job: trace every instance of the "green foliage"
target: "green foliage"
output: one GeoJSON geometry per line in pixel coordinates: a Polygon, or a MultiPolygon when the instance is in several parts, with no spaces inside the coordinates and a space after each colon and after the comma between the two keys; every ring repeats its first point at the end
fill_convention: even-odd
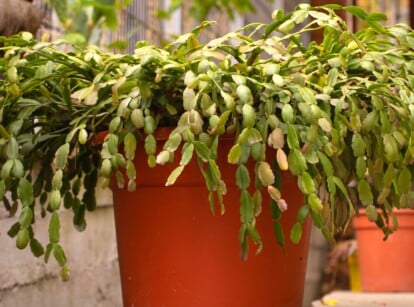
{"type": "MultiPolygon", "coordinates": [[[[241,14],[247,13],[256,11],[254,7],[250,0],[195,0],[191,1],[185,1],[190,3],[190,15],[199,21],[204,20],[208,17],[209,13],[214,10],[226,12],[231,19],[234,19],[234,13],[237,12],[241,14]]],[[[184,5],[184,0],[171,0],[169,7],[165,10],[158,10],[158,17],[163,18],[170,18],[172,13],[184,5]]]]}
{"type": "Polygon", "coordinates": [[[132,0],[117,1],[113,0],[46,0],[46,3],[55,10],[64,32],[64,38],[73,43],[78,45],[93,44],[98,44],[103,28],[107,28],[115,31],[118,25],[117,12],[122,8],[130,4],[132,0]]]}
{"type": "Polygon", "coordinates": [[[201,45],[196,37],[209,23],[203,23],[191,33],[184,34],[163,49],[141,42],[133,55],[120,55],[89,47],[65,53],[58,43],[37,42],[27,33],[2,39],[4,56],[0,60],[0,153],[0,193],[6,208],[12,213],[21,205],[23,209],[18,221],[8,233],[17,239],[19,249],[30,245],[35,255],[45,254],[46,261],[52,253],[62,268],[62,276],[67,276],[66,257],[60,244],[60,224],[57,210],[62,207],[73,211],[75,226],[81,230],[86,227],[85,210],[94,210],[96,202],[94,192],[98,181],[106,188],[114,175],[120,185],[135,190],[137,173],[133,163],[135,148],[144,147],[150,166],[161,167],[178,155],[180,163],[166,180],[168,186],[173,184],[191,160],[197,160],[205,180],[212,212],[217,207],[224,213],[223,197],[227,183],[222,180],[220,166],[216,164],[218,142],[225,135],[234,135],[234,144],[227,154],[229,164],[236,164],[236,183],[241,192],[240,203],[241,224],[239,235],[242,257],[247,258],[250,239],[256,244],[258,253],[262,248],[261,237],[256,228],[256,217],[261,214],[262,193],[269,193],[272,200],[270,207],[277,241],[284,246],[286,230],[280,228],[283,211],[289,208],[280,189],[280,170],[286,170],[298,177],[298,185],[304,195],[304,203],[297,213],[297,223],[289,230],[291,240],[298,241],[302,234],[302,224],[310,216],[329,241],[335,232],[345,230],[359,205],[370,211],[369,218],[388,233],[393,230],[386,220],[393,216],[392,209],[409,206],[413,198],[410,184],[413,170],[414,80],[414,32],[405,25],[381,26],[377,15],[366,14],[352,6],[345,9],[366,21],[370,26],[354,34],[334,11],[341,6],[311,7],[303,3],[290,13],[278,10],[273,13],[274,22],[267,24],[252,24],[201,45]],[[38,206],[44,216],[50,216],[49,243],[44,250],[32,229],[33,214],[38,206]],[[162,125],[174,128],[163,148],[157,152],[156,132],[162,125]],[[324,35],[321,43],[304,43],[306,34],[322,30],[324,35]],[[106,132],[101,146],[96,146],[96,139],[102,131],[106,132]],[[265,160],[265,150],[276,158],[275,164],[265,160]],[[245,167],[249,161],[255,165],[255,172],[249,173],[245,167]]]}

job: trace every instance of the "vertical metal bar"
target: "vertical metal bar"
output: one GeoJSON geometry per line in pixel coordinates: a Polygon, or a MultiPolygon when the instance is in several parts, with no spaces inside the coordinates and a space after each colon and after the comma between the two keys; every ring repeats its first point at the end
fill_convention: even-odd
{"type": "Polygon", "coordinates": [[[413,27],[414,29],[414,0],[409,0],[409,22],[412,28],[413,27]]]}

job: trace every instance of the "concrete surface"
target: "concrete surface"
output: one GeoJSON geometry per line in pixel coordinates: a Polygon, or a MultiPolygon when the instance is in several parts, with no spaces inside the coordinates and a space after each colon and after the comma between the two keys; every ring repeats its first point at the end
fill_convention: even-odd
{"type": "Polygon", "coordinates": [[[321,296],[321,284],[323,275],[323,271],[325,267],[327,258],[328,245],[320,230],[316,227],[312,226],[311,236],[310,247],[308,258],[307,269],[305,281],[305,287],[303,303],[302,307],[310,307],[313,301],[321,296]]]}
{"type": "MultiPolygon", "coordinates": [[[[69,281],[63,282],[60,278],[58,265],[52,256],[48,264],[44,263],[43,258],[38,259],[34,258],[29,250],[18,250],[15,246],[15,241],[9,238],[6,232],[17,218],[9,218],[0,203],[0,307],[56,307],[122,307],[122,302],[114,223],[112,203],[112,194],[105,192],[100,192],[98,201],[99,206],[95,212],[88,214],[87,220],[88,226],[84,232],[77,232],[72,225],[72,213],[66,210],[61,215],[61,242],[66,250],[71,274],[69,281]]],[[[43,243],[47,242],[48,230],[48,219],[41,219],[39,216],[35,227],[40,239],[43,243]]]]}
{"type": "Polygon", "coordinates": [[[414,306],[414,293],[369,293],[357,292],[339,291],[335,291],[331,293],[324,296],[321,300],[315,301],[312,303],[312,307],[325,307],[327,306],[344,307],[410,307],[414,306]]]}

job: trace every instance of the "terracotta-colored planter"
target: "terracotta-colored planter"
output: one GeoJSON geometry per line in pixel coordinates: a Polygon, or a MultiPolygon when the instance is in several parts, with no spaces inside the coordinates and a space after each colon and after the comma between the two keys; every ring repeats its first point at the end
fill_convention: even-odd
{"type": "MultiPolygon", "coordinates": [[[[226,214],[213,216],[210,212],[204,181],[195,162],[189,166],[173,187],[165,187],[164,182],[173,168],[172,166],[148,168],[143,152],[137,152],[137,190],[133,193],[122,190],[114,189],[114,204],[124,306],[212,307],[224,306],[297,307],[302,305],[304,282],[309,243],[310,222],[306,223],[301,243],[297,245],[287,243],[285,254],[274,238],[272,221],[268,204],[269,200],[265,195],[263,211],[257,222],[264,244],[263,252],[259,256],[254,255],[255,246],[251,247],[249,258],[246,262],[241,260],[239,254],[238,231],[240,226],[239,207],[239,193],[234,184],[234,167],[227,164],[226,154],[232,144],[220,144],[220,165],[224,179],[229,187],[224,199],[226,206],[226,214]]],[[[292,177],[284,176],[282,192],[290,207],[282,219],[288,228],[295,222],[296,210],[303,202],[302,196],[296,186],[296,180],[292,177]]]]}
{"type": "Polygon", "coordinates": [[[360,213],[360,217],[354,219],[354,225],[358,247],[358,252],[362,289],[363,291],[388,292],[410,292],[414,291],[414,268],[413,264],[414,256],[414,210],[409,209],[395,210],[399,224],[399,229],[391,235],[384,242],[382,231],[376,227],[374,223],[369,222],[364,212],[360,213]]]}

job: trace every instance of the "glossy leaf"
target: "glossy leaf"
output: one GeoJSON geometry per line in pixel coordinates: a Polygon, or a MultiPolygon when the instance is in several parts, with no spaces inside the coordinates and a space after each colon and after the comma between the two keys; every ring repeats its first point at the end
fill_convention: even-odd
{"type": "Polygon", "coordinates": [[[358,189],[359,197],[363,205],[366,206],[373,204],[373,196],[370,185],[368,183],[366,180],[363,179],[358,182],[358,189]]]}
{"type": "Polygon", "coordinates": [[[57,244],[54,244],[53,247],[53,253],[54,257],[60,266],[64,266],[66,264],[67,260],[65,253],[61,245],[57,244]]]}
{"type": "Polygon", "coordinates": [[[396,141],[394,137],[390,134],[386,134],[383,136],[383,140],[385,155],[385,157],[388,162],[394,162],[398,160],[399,151],[397,142],[396,141]]]}
{"type": "Polygon", "coordinates": [[[21,228],[18,232],[16,238],[16,246],[18,249],[22,249],[26,248],[30,241],[30,236],[28,228],[24,227],[26,228],[21,228]]]}
{"type": "Polygon", "coordinates": [[[356,173],[358,177],[359,178],[361,179],[366,177],[366,173],[367,169],[366,161],[364,157],[361,156],[357,158],[356,163],[356,173]]]}
{"type": "Polygon", "coordinates": [[[209,170],[213,177],[215,181],[219,181],[221,177],[220,169],[219,168],[215,160],[209,158],[208,163],[209,170]]]}
{"type": "Polygon", "coordinates": [[[317,154],[320,162],[321,162],[323,169],[326,174],[327,177],[333,176],[334,175],[334,171],[333,166],[331,162],[327,156],[322,152],[321,151],[317,151],[317,154]]]}
{"type": "Polygon", "coordinates": [[[236,183],[239,189],[244,190],[242,189],[247,189],[250,185],[250,177],[249,172],[246,166],[242,164],[238,166],[236,173],[236,183]]]}
{"type": "Polygon", "coordinates": [[[210,151],[205,144],[199,141],[195,141],[193,144],[197,154],[202,160],[206,162],[207,161],[210,159],[210,151]]]}
{"type": "Polygon", "coordinates": [[[240,202],[240,209],[241,221],[244,223],[251,223],[254,218],[254,207],[252,199],[247,190],[243,190],[241,191],[240,202]]]}
{"type": "Polygon", "coordinates": [[[279,245],[283,247],[285,246],[285,237],[283,228],[281,223],[279,220],[275,220],[273,223],[273,228],[276,239],[279,245]]]}
{"type": "Polygon", "coordinates": [[[270,134],[268,138],[268,145],[273,147],[275,149],[283,148],[284,146],[285,141],[284,140],[284,134],[281,128],[277,127],[275,127],[270,134]]]}
{"type": "Polygon", "coordinates": [[[6,186],[4,180],[0,180],[0,200],[3,199],[6,193],[6,186]]]}
{"type": "Polygon", "coordinates": [[[68,143],[63,144],[65,145],[60,146],[58,150],[56,151],[55,160],[56,167],[59,169],[63,169],[65,166],[68,158],[70,146],[68,143]]]}
{"type": "Polygon", "coordinates": [[[302,172],[298,177],[298,186],[302,193],[306,194],[310,194],[316,192],[314,180],[308,172],[302,172]]]}
{"type": "Polygon", "coordinates": [[[247,237],[247,224],[243,223],[239,231],[240,252],[240,258],[243,260],[247,260],[249,251],[249,243],[247,237]]]}
{"type": "Polygon", "coordinates": [[[292,149],[289,153],[288,157],[288,161],[289,169],[292,174],[296,176],[301,174],[305,171],[307,170],[307,164],[305,159],[303,155],[300,151],[296,149],[292,149]]]}
{"type": "Polygon", "coordinates": [[[259,216],[261,214],[262,210],[262,195],[260,190],[256,190],[252,198],[254,206],[254,214],[255,216],[259,216]]]}
{"type": "Polygon", "coordinates": [[[53,212],[50,219],[49,224],[49,231],[48,229],[49,235],[49,240],[51,243],[55,243],[59,242],[60,236],[60,220],[57,212],[53,212]]]}
{"type": "Polygon", "coordinates": [[[287,156],[283,149],[279,148],[277,151],[276,156],[276,160],[280,170],[285,171],[289,169],[288,157],[287,156]]]}
{"type": "Polygon", "coordinates": [[[293,127],[289,124],[286,125],[287,133],[287,141],[289,148],[294,149],[298,149],[299,147],[299,139],[297,134],[293,127]]]}
{"type": "Polygon", "coordinates": [[[257,171],[257,175],[263,185],[266,186],[272,185],[275,181],[275,177],[272,169],[269,163],[265,161],[263,161],[259,163],[257,171]]]}
{"type": "Polygon", "coordinates": [[[251,223],[247,224],[247,232],[248,234],[252,239],[255,244],[258,245],[256,252],[256,256],[257,255],[261,252],[263,248],[263,244],[259,233],[255,226],[251,223]]]}
{"type": "MultiPolygon", "coordinates": [[[[284,104],[281,111],[282,113],[282,118],[286,123],[291,124],[294,122],[295,116],[295,112],[293,108],[290,104],[284,104]]],[[[288,142],[289,140],[289,128],[288,129],[288,142]]],[[[291,127],[290,125],[287,125],[287,127],[291,127]]],[[[295,147],[297,146],[293,146],[291,147],[295,147]]]]}
{"type": "Polygon", "coordinates": [[[367,13],[361,8],[357,6],[345,6],[344,9],[349,12],[361,19],[365,20],[367,16],[367,13]]]}
{"type": "Polygon", "coordinates": [[[194,149],[194,145],[191,143],[185,143],[183,147],[181,160],[179,164],[184,166],[188,164],[191,160],[193,155],[194,149]]]}
{"type": "Polygon", "coordinates": [[[397,183],[398,189],[400,193],[406,193],[410,192],[412,185],[412,178],[411,173],[407,167],[404,167],[400,172],[398,175],[397,179],[397,183]]]}
{"type": "Polygon", "coordinates": [[[17,159],[18,157],[19,151],[19,147],[17,141],[14,137],[11,137],[7,145],[7,155],[9,159],[17,159]]]}
{"type": "Polygon", "coordinates": [[[22,210],[20,214],[19,222],[22,227],[29,227],[31,224],[33,220],[34,215],[32,210],[29,206],[25,206],[22,210]]]}
{"type": "Polygon", "coordinates": [[[44,249],[40,242],[37,239],[33,238],[30,241],[30,248],[32,252],[32,253],[35,257],[39,257],[43,255],[44,253],[44,249]]]}
{"type": "Polygon", "coordinates": [[[298,243],[300,242],[302,235],[302,225],[299,223],[295,223],[292,228],[290,234],[290,238],[292,242],[297,244],[298,243]]]}
{"type": "MultiPolygon", "coordinates": [[[[281,199],[281,194],[280,190],[276,187],[272,185],[270,185],[266,187],[269,195],[274,202],[276,202],[279,209],[278,212],[281,212],[286,210],[287,209],[286,206],[281,207],[280,203],[279,202],[281,199]]],[[[281,204],[284,205],[285,205],[285,203],[281,204]]]]}
{"type": "Polygon", "coordinates": [[[176,181],[183,171],[184,170],[184,166],[180,165],[181,166],[176,167],[170,174],[168,178],[166,183],[164,184],[167,186],[173,185],[176,181]]]}
{"type": "Polygon", "coordinates": [[[3,179],[7,179],[11,177],[11,172],[14,165],[14,160],[8,160],[2,165],[1,174],[1,178],[3,179]]]}
{"type": "Polygon", "coordinates": [[[145,146],[144,144],[145,150],[148,155],[155,154],[156,150],[156,140],[154,136],[155,135],[150,134],[145,137],[145,146]]]}
{"type": "Polygon", "coordinates": [[[28,206],[32,204],[34,200],[33,193],[33,189],[31,183],[25,178],[20,178],[17,192],[20,200],[24,206],[28,206]]]}
{"type": "Polygon", "coordinates": [[[126,159],[130,160],[134,160],[137,144],[137,142],[135,137],[131,132],[127,133],[124,139],[124,145],[125,155],[126,159]]]}
{"type": "Polygon", "coordinates": [[[309,215],[309,207],[306,205],[302,205],[304,206],[300,207],[297,213],[297,222],[302,224],[302,222],[303,224],[308,217],[309,215]]]}
{"type": "Polygon", "coordinates": [[[318,196],[314,193],[311,193],[307,198],[307,203],[309,206],[309,207],[313,212],[318,213],[323,209],[323,205],[322,202],[318,196]]]}
{"type": "Polygon", "coordinates": [[[365,142],[363,138],[360,134],[354,134],[352,138],[352,148],[355,157],[359,157],[365,155],[366,146],[365,142]]]}

